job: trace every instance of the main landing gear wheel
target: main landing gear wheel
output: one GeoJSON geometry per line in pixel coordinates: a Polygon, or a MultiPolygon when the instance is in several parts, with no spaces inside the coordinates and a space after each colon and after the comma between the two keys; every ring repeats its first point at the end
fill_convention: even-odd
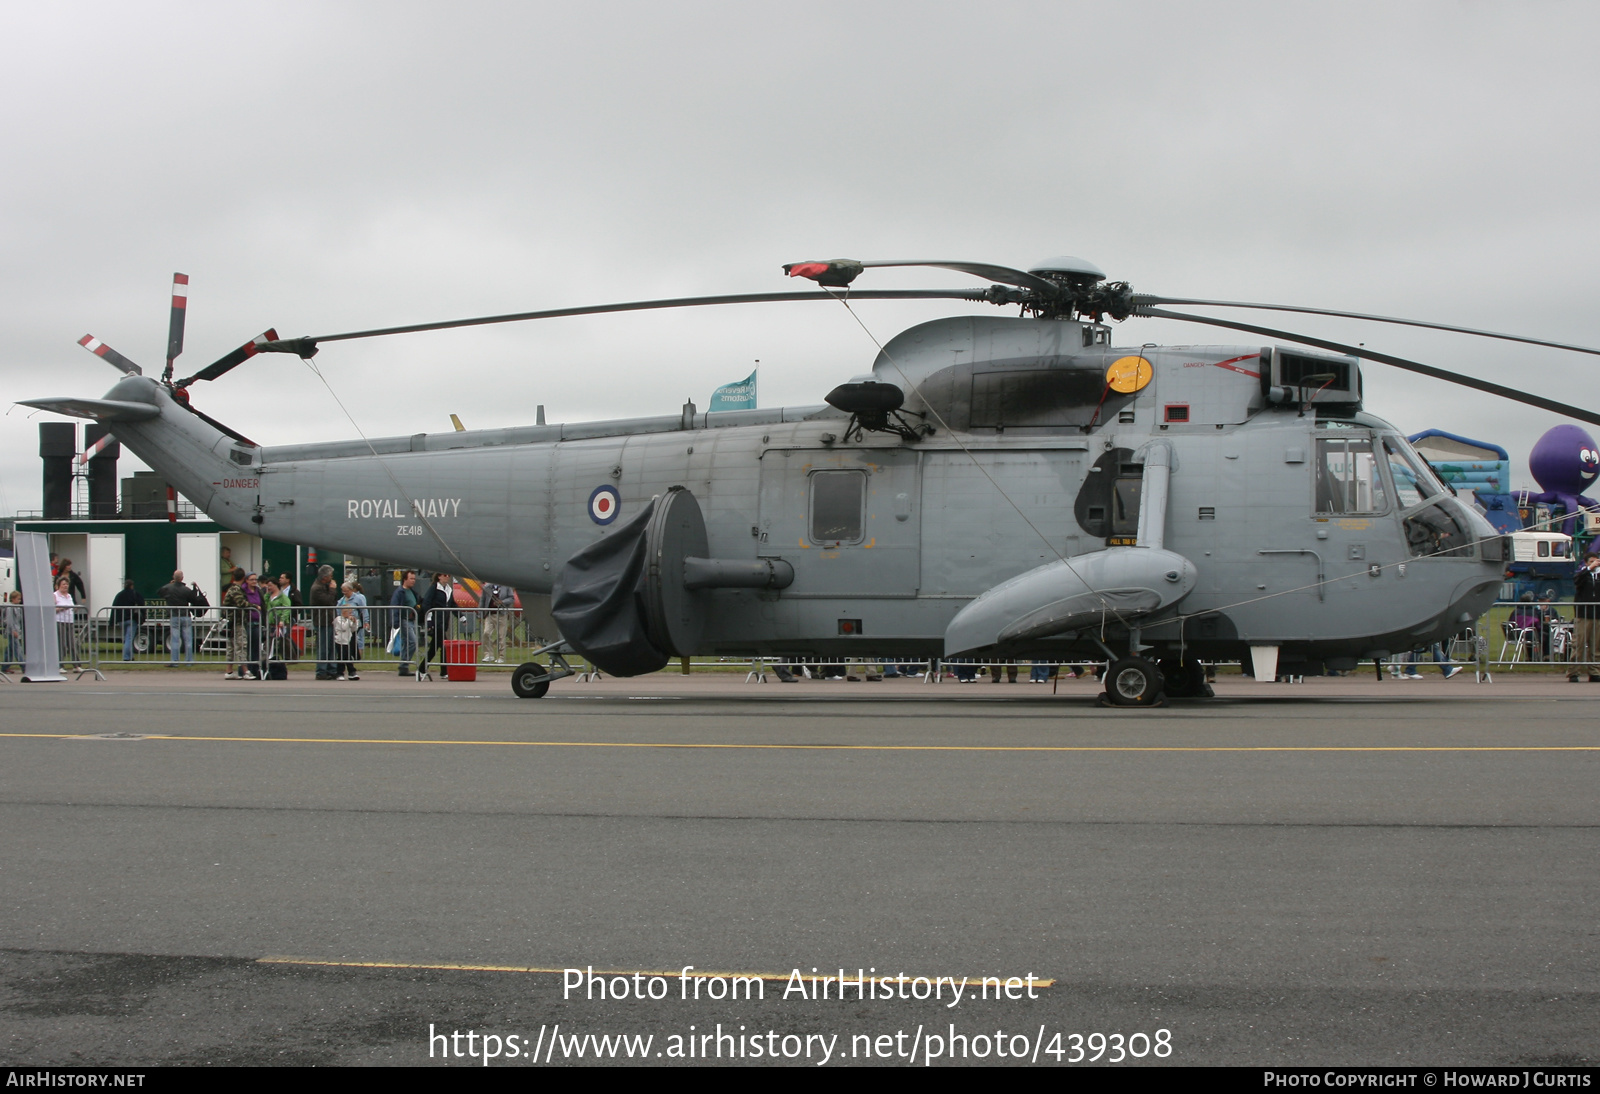
{"type": "Polygon", "coordinates": [[[550,681],[543,678],[548,675],[545,667],[536,662],[529,662],[519,665],[512,675],[512,689],[519,698],[542,698],[549,691],[550,681]]]}
{"type": "Polygon", "coordinates": [[[1163,676],[1165,694],[1172,698],[1212,698],[1214,694],[1206,679],[1205,667],[1197,660],[1191,659],[1164,658],[1158,664],[1163,676]]]}
{"type": "Polygon", "coordinates": [[[1112,664],[1105,675],[1106,699],[1111,705],[1124,706],[1154,706],[1163,699],[1164,677],[1156,664],[1145,658],[1135,656],[1119,659],[1112,664]]]}

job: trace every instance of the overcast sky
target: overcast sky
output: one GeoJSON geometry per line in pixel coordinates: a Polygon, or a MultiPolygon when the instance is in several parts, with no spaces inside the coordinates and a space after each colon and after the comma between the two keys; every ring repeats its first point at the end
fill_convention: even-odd
{"type": "MultiPolygon", "coordinates": [[[[269,326],[292,336],[488,313],[666,296],[786,289],[779,264],[811,257],[972,259],[1022,267],[1050,255],[1080,254],[1141,291],[1263,300],[1408,316],[1600,345],[1596,4],[857,3],[765,4],[23,4],[0,6],[8,62],[0,71],[3,308],[0,312],[0,514],[39,506],[38,416],[11,399],[104,393],[117,375],[74,343],[88,332],[159,373],[172,272],[192,276],[185,365],[191,372],[269,326]]],[[[875,348],[839,307],[786,304],[577,319],[328,345],[316,361],[369,435],[448,430],[451,411],[475,428],[530,422],[542,402],[551,422],[668,413],[761,365],[761,405],[810,404],[871,364],[875,348]]],[[[1434,333],[1285,316],[1278,324],[1386,350],[1590,407],[1600,406],[1595,358],[1434,333]]],[[[268,355],[195,390],[195,404],[264,444],[353,436],[352,424],[297,358],[268,355]]],[[[1520,486],[1533,440],[1558,420],[1547,413],[1367,364],[1367,407],[1411,432],[1434,426],[1507,446],[1520,486]]],[[[858,310],[881,339],[924,319],[988,306],[865,302],[858,310]]],[[[1117,343],[1254,343],[1254,338],[1146,320],[1123,325],[1117,343]]],[[[958,274],[882,271],[859,287],[968,285],[958,274]]]]}

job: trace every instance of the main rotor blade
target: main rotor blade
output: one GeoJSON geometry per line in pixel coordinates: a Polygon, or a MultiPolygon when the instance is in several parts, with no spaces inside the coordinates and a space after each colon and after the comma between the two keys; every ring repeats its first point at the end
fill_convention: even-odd
{"type": "Polygon", "coordinates": [[[127,375],[142,375],[142,368],[93,336],[86,334],[78,343],[127,375]]]}
{"type": "Polygon", "coordinates": [[[892,260],[864,261],[849,259],[815,260],[783,264],[782,269],[789,277],[804,277],[824,286],[848,286],[867,268],[929,267],[963,272],[992,282],[1026,288],[1050,299],[1060,295],[1062,286],[1030,273],[998,265],[961,261],[921,260],[892,260]]]}
{"type": "Polygon", "coordinates": [[[1049,297],[1060,294],[1060,286],[1036,275],[1011,268],[990,264],[960,261],[912,260],[895,260],[891,261],[867,261],[860,264],[865,268],[896,267],[932,267],[967,273],[980,278],[1001,284],[1007,284],[1029,289],[1049,297]]]}
{"type": "MultiPolygon", "coordinates": [[[[806,300],[838,300],[842,293],[800,291],[676,298],[546,310],[426,323],[273,341],[258,347],[262,352],[289,352],[305,357],[314,354],[318,343],[557,317],[741,303],[761,303],[806,300]]],[[[850,300],[913,299],[950,299],[980,301],[988,298],[983,290],[868,290],[847,293],[850,300]]]]}
{"type": "Polygon", "coordinates": [[[1595,425],[1600,425],[1600,414],[1488,381],[1481,380],[1432,366],[1333,341],[1275,329],[1148,307],[1142,307],[1134,313],[1140,316],[1198,323],[1266,336],[1318,347],[1377,362],[1488,393],[1543,409],[1595,425]]]}
{"type": "Polygon", "coordinates": [[[214,380],[262,350],[266,345],[277,340],[278,336],[274,328],[267,331],[227,354],[192,376],[177,382],[174,387],[180,389],[186,388],[194,382],[204,380],[214,380]]]}
{"type": "Polygon", "coordinates": [[[175,272],[173,282],[166,367],[163,379],[170,381],[175,359],[182,353],[183,347],[189,277],[184,274],[175,272]]]}
{"type": "Polygon", "coordinates": [[[1346,318],[1438,330],[1510,341],[1595,355],[1600,355],[1600,349],[1472,328],[1385,316],[1306,307],[1247,302],[1215,300],[1136,294],[1131,297],[1135,310],[1150,305],[1176,304],[1279,311],[1346,318]]]}

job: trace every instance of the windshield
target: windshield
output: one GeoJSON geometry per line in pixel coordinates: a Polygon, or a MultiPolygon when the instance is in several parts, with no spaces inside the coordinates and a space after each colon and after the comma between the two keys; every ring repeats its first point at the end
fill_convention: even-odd
{"type": "Polygon", "coordinates": [[[1440,500],[1404,518],[1403,527],[1409,552],[1414,557],[1424,558],[1441,557],[1471,557],[1473,541],[1460,514],[1454,511],[1455,502],[1449,499],[1440,500]]]}
{"type": "Polygon", "coordinates": [[[1429,465],[1416,454],[1402,438],[1386,434],[1383,438],[1383,446],[1395,486],[1396,494],[1402,509],[1410,508],[1446,491],[1429,465]]]}

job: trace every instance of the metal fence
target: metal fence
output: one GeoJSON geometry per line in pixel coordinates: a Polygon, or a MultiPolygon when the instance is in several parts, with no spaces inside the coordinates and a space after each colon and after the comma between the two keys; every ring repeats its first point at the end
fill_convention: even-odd
{"type": "Polygon", "coordinates": [[[101,609],[84,643],[103,663],[150,663],[174,666],[201,664],[255,676],[272,664],[316,666],[319,674],[358,675],[363,671],[446,670],[465,668],[513,668],[546,642],[545,635],[530,633],[521,613],[514,609],[447,608],[423,616],[413,609],[387,606],[248,608],[226,607],[186,608],[147,604],[143,607],[101,609]]]}
{"type": "MultiPolygon", "coordinates": [[[[64,674],[98,672],[100,653],[96,639],[96,629],[87,607],[77,605],[68,612],[70,619],[62,619],[64,609],[52,608],[60,671],[64,674]]],[[[27,646],[21,604],[0,603],[0,676],[22,675],[26,660],[27,646]]]]}
{"type": "MultiPolygon", "coordinates": [[[[470,670],[514,669],[557,636],[531,633],[521,613],[514,609],[447,608],[423,618],[413,609],[387,606],[242,609],[223,607],[174,609],[158,602],[141,607],[104,609],[92,616],[85,607],[74,608],[72,623],[56,623],[62,669],[89,671],[118,664],[201,665],[238,674],[266,674],[269,665],[314,666],[319,674],[352,677],[368,671],[410,674],[422,669],[461,678],[470,670]]],[[[1573,603],[1539,604],[1503,601],[1450,641],[1389,658],[1389,670],[1504,668],[1527,665],[1558,671],[1577,666],[1573,603]]],[[[801,676],[918,677],[927,683],[983,677],[997,669],[1008,677],[1013,669],[1036,680],[1050,677],[1049,668],[1091,672],[1100,661],[1039,662],[950,659],[811,658],[792,656],[700,659],[687,664],[700,671],[745,669],[755,680],[778,672],[778,665],[801,676]]],[[[26,652],[20,605],[0,604],[0,674],[21,666],[26,652]]]]}

